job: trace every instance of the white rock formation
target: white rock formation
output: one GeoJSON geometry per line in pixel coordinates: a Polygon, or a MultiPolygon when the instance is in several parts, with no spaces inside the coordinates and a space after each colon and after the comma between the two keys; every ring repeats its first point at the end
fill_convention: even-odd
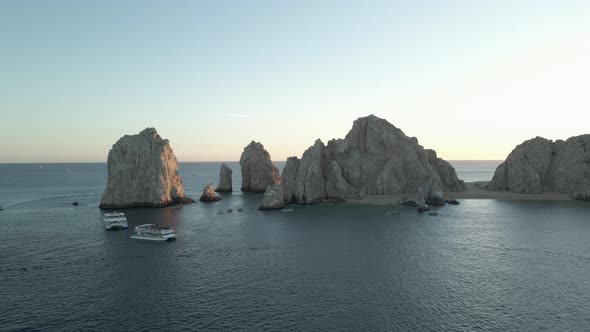
{"type": "Polygon", "coordinates": [[[332,160],[327,167],[325,183],[326,195],[329,198],[340,198],[347,197],[358,198],[362,198],[360,193],[343,177],[342,170],[338,164],[338,161],[332,160]]]}
{"type": "Polygon", "coordinates": [[[430,209],[426,202],[422,188],[418,188],[417,194],[416,197],[417,210],[418,212],[422,212],[429,211],[430,209]]]}
{"type": "Polygon", "coordinates": [[[281,209],[285,206],[284,203],[284,187],[280,184],[276,184],[268,187],[264,194],[262,201],[259,207],[259,210],[272,210],[281,209]]]}
{"type": "Polygon", "coordinates": [[[492,180],[488,185],[489,190],[509,191],[515,193],[532,194],[546,192],[558,192],[568,194],[574,199],[585,200],[590,200],[590,135],[583,135],[569,138],[565,141],[559,140],[555,142],[539,137],[526,141],[515,148],[507,158],[505,162],[498,166],[492,180]]]}
{"type": "Polygon", "coordinates": [[[440,202],[444,203],[444,191],[461,191],[465,189],[463,181],[459,180],[452,166],[447,162],[437,157],[433,150],[427,150],[420,146],[416,138],[411,138],[385,120],[372,115],[355,120],[353,127],[344,139],[330,140],[326,146],[319,140],[303,154],[301,160],[295,157],[289,158],[283,170],[282,179],[285,195],[285,204],[295,203],[306,204],[317,202],[327,198],[361,198],[365,195],[378,195],[416,193],[421,186],[424,190],[427,201],[440,202]]]}
{"type": "Polygon", "coordinates": [[[418,206],[419,207],[423,207],[427,204],[426,203],[423,192],[421,188],[418,188],[418,190],[416,196],[416,203],[418,206]]]}
{"type": "Polygon", "coordinates": [[[286,162],[285,166],[284,166],[281,178],[281,183],[283,187],[284,197],[285,202],[288,204],[296,200],[295,194],[300,195],[300,200],[303,192],[303,184],[301,181],[297,181],[297,174],[300,162],[300,160],[296,157],[289,157],[286,162]]]}
{"type": "Polygon", "coordinates": [[[216,195],[214,188],[212,184],[209,184],[204,187],[202,194],[199,200],[202,202],[213,202],[221,200],[221,198],[216,195]]]}
{"type": "Polygon", "coordinates": [[[155,128],[148,128],[136,135],[125,135],[114,144],[108,155],[107,169],[108,173],[107,185],[99,207],[107,209],[142,206],[161,207],[173,204],[192,202],[190,198],[186,197],[184,192],[181,178],[178,172],[178,165],[177,160],[167,140],[160,137],[155,128]]]}
{"type": "Polygon", "coordinates": [[[286,185],[284,194],[286,203],[308,204],[317,202],[321,199],[325,198],[326,194],[322,163],[322,155],[325,148],[324,144],[318,139],[313,146],[307,149],[304,153],[301,160],[294,158],[289,158],[287,162],[292,164],[284,167],[292,174],[286,175],[286,185]]]}
{"type": "Polygon", "coordinates": [[[426,198],[426,204],[434,206],[441,206],[445,205],[444,192],[441,186],[442,181],[431,175],[427,180],[423,186],[430,195],[426,198]]]}
{"type": "Polygon", "coordinates": [[[232,170],[224,163],[222,163],[220,168],[220,172],[219,174],[220,178],[219,183],[215,191],[220,192],[232,192],[232,170]]]}
{"type": "Polygon", "coordinates": [[[264,192],[268,186],[281,183],[281,178],[278,169],[273,165],[269,154],[261,143],[252,141],[249,145],[245,147],[240,159],[241,172],[242,176],[242,185],[241,190],[248,192],[264,192]]]}
{"type": "Polygon", "coordinates": [[[436,151],[429,149],[424,150],[427,152],[429,162],[439,176],[442,185],[447,188],[451,191],[458,192],[465,190],[465,186],[464,182],[458,179],[455,169],[446,161],[437,157],[436,151]]]}

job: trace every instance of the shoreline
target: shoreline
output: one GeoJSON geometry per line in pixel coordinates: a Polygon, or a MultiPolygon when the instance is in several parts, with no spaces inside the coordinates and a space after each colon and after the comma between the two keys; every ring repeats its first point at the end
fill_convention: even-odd
{"type": "MultiPolygon", "coordinates": [[[[445,199],[483,199],[506,200],[523,200],[532,201],[536,200],[547,201],[576,201],[569,196],[570,195],[554,192],[545,192],[538,194],[520,194],[503,191],[492,191],[483,189],[490,181],[478,181],[476,182],[465,182],[466,190],[461,192],[445,192],[445,199]]],[[[392,195],[368,195],[361,199],[346,199],[346,203],[355,204],[371,204],[378,205],[397,204],[404,199],[415,199],[414,195],[408,194],[394,194],[392,195]]]]}

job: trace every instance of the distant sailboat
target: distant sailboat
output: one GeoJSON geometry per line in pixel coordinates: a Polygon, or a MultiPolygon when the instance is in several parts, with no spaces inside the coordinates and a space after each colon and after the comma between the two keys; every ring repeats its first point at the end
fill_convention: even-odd
{"type": "Polygon", "coordinates": [[[72,172],[72,170],[71,169],[67,169],[67,172],[72,172]]]}
{"type": "Polygon", "coordinates": [[[41,163],[40,168],[41,169],[43,169],[43,165],[41,163]]]}

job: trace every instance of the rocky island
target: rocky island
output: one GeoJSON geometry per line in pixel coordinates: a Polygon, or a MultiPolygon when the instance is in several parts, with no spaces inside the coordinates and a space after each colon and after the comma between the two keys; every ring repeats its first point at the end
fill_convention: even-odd
{"type": "Polygon", "coordinates": [[[108,175],[106,188],[101,199],[100,208],[109,209],[132,207],[162,207],[174,204],[193,202],[190,198],[185,195],[181,178],[178,172],[178,163],[168,140],[162,139],[154,128],[148,128],[135,135],[125,135],[114,144],[108,155],[107,169],[108,175]]]}
{"type": "MultiPolygon", "coordinates": [[[[280,186],[270,186],[268,190],[273,191],[264,197],[275,206],[282,206],[276,203],[277,192],[283,191],[283,204],[310,204],[329,199],[360,199],[368,195],[414,194],[421,188],[428,204],[444,205],[444,192],[459,192],[465,189],[464,181],[458,179],[453,167],[447,162],[437,157],[436,151],[425,149],[419,144],[417,139],[406,136],[402,131],[383,119],[372,115],[357,119],[344,139],[333,139],[326,145],[319,139],[303,153],[302,158],[292,157],[288,158],[282,173],[280,186]]],[[[269,209],[273,206],[266,206],[263,201],[260,209],[269,209]]]]}
{"type": "Polygon", "coordinates": [[[231,192],[233,191],[232,184],[232,170],[224,163],[222,163],[220,167],[220,173],[219,175],[220,179],[217,188],[214,190],[217,192],[231,192]]]}
{"type": "Polygon", "coordinates": [[[285,206],[284,199],[284,190],[282,184],[275,184],[268,187],[263,196],[262,201],[259,207],[259,210],[272,210],[281,209],[285,206]]]}
{"type": "Polygon", "coordinates": [[[553,141],[540,137],[528,140],[516,147],[507,158],[505,162],[498,166],[492,180],[487,186],[488,190],[505,191],[522,194],[540,194],[546,192],[552,192],[566,194],[576,200],[590,200],[590,135],[582,135],[569,138],[565,141],[561,140],[553,141]]]}
{"type": "Polygon", "coordinates": [[[215,192],[214,188],[212,184],[207,184],[209,185],[206,185],[202,191],[202,192],[201,196],[199,200],[202,202],[213,202],[221,200],[222,198],[217,196],[215,192]]]}
{"type": "Polygon", "coordinates": [[[242,181],[241,190],[247,192],[255,192],[264,193],[267,187],[281,182],[281,178],[278,170],[273,164],[271,160],[270,154],[266,151],[261,143],[252,141],[249,145],[244,148],[239,161],[241,167],[242,181]]]}

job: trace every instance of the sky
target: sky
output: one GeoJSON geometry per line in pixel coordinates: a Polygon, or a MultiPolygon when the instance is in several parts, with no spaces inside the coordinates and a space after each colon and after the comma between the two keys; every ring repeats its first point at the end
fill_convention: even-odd
{"type": "Polygon", "coordinates": [[[0,11],[0,162],[104,162],[114,142],[125,134],[135,134],[147,127],[155,127],[170,143],[180,161],[235,161],[250,140],[261,141],[275,161],[301,155],[319,137],[325,142],[333,138],[344,138],[356,118],[372,114],[382,117],[447,160],[504,159],[515,146],[535,135],[558,140],[590,132],[590,1],[320,1],[55,1],[1,0],[0,11]]]}

